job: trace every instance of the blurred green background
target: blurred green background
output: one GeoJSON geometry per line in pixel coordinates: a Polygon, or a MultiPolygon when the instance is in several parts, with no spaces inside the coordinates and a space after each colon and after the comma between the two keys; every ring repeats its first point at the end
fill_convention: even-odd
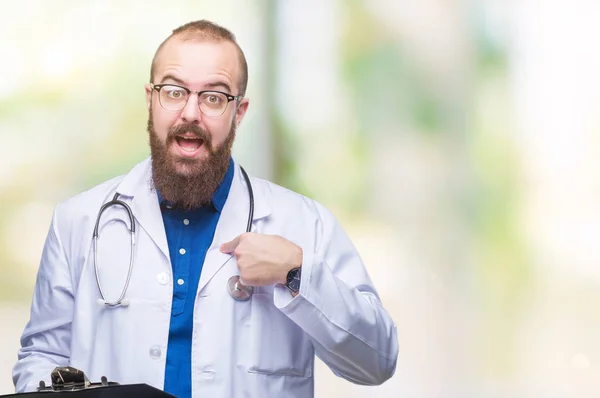
{"type": "Polygon", "coordinates": [[[360,251],[385,304],[399,326],[400,356],[396,375],[383,386],[365,389],[338,379],[320,363],[316,375],[317,397],[597,397],[600,393],[600,281],[598,236],[600,232],[600,141],[597,134],[600,121],[600,58],[595,39],[600,33],[594,18],[600,14],[600,5],[590,1],[409,0],[261,0],[233,1],[0,0],[0,258],[3,272],[0,281],[0,394],[13,391],[10,374],[28,311],[36,270],[54,206],[72,195],[128,170],[148,154],[144,89],[154,51],[172,29],[191,20],[208,18],[233,30],[248,58],[250,109],[239,131],[233,154],[248,171],[319,200],[336,214],[360,251]]]}

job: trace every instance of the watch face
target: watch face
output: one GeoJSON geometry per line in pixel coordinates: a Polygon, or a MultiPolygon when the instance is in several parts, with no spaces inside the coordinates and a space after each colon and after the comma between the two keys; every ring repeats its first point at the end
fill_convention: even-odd
{"type": "Polygon", "coordinates": [[[297,268],[292,270],[288,273],[286,286],[291,290],[294,292],[298,292],[300,288],[301,275],[300,268],[297,268]]]}

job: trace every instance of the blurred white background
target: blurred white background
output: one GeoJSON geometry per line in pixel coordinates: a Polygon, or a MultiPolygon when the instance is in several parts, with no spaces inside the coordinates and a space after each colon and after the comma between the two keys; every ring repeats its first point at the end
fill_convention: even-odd
{"type": "Polygon", "coordinates": [[[0,394],[12,393],[11,371],[25,324],[38,262],[55,204],[106,179],[126,172],[148,153],[143,84],[148,81],[150,61],[158,44],[177,26],[195,19],[210,19],[234,31],[249,61],[251,106],[234,147],[235,156],[249,171],[319,200],[336,214],[361,252],[383,300],[399,327],[400,355],[396,375],[381,387],[359,387],[337,378],[319,363],[316,397],[518,397],[579,398],[600,396],[600,257],[600,109],[600,23],[600,3],[590,0],[280,0],[214,1],[71,0],[0,0],[0,257],[3,273],[0,283],[0,394]]]}

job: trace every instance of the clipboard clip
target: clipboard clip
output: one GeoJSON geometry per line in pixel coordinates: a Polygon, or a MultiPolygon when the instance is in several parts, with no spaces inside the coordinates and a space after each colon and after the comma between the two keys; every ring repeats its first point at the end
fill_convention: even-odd
{"type": "Polygon", "coordinates": [[[56,367],[51,373],[51,386],[47,386],[43,380],[39,382],[39,385],[37,389],[38,392],[47,391],[52,391],[56,392],[63,391],[73,391],[91,388],[103,387],[113,385],[119,385],[115,382],[109,382],[105,376],[101,376],[101,382],[97,383],[91,383],[86,376],[84,372],[75,368],[68,366],[64,367],[56,367]]]}

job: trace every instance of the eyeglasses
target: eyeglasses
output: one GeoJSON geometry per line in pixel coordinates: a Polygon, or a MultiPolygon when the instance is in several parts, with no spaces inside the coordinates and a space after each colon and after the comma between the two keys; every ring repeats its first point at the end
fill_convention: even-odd
{"type": "Polygon", "coordinates": [[[151,88],[159,93],[159,102],[165,110],[174,111],[181,111],[186,105],[191,94],[198,94],[198,105],[200,110],[204,115],[212,117],[218,117],[222,115],[231,101],[240,100],[243,96],[235,96],[218,91],[195,91],[181,86],[170,84],[157,84],[157,85],[150,83],[151,88]]]}

